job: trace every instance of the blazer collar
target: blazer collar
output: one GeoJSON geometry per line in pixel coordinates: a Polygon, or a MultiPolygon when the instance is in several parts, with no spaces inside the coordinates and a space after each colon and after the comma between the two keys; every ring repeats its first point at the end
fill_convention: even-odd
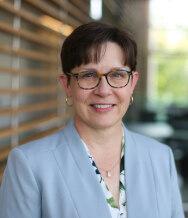
{"type": "Polygon", "coordinates": [[[109,210],[104,194],[96,177],[94,170],[93,170],[87,154],[79,136],[75,128],[72,119],[62,132],[64,138],[63,146],[58,146],[54,153],[59,165],[65,181],[67,183],[68,187],[76,208],[80,217],[85,218],[94,218],[98,217],[107,218],[111,217],[109,210]]]}

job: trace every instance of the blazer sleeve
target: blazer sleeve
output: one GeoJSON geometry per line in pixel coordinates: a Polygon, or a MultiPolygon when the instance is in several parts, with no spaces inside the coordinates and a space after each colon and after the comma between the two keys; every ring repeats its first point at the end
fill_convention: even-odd
{"type": "Polygon", "coordinates": [[[31,168],[28,162],[29,162],[24,154],[20,148],[16,148],[12,150],[9,156],[6,168],[4,174],[0,190],[0,218],[39,218],[41,217],[41,205],[40,194],[38,186],[35,178],[31,168]]]}
{"type": "Polygon", "coordinates": [[[171,198],[172,206],[172,218],[184,218],[184,214],[183,210],[182,201],[179,189],[177,177],[177,172],[176,170],[174,158],[172,152],[170,148],[170,163],[171,169],[170,167],[171,181],[171,198]]]}

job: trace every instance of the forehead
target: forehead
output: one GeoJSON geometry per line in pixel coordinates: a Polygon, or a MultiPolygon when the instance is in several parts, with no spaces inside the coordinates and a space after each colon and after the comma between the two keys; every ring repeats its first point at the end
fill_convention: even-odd
{"type": "MultiPolygon", "coordinates": [[[[98,68],[102,70],[108,69],[116,67],[120,67],[124,66],[125,58],[125,56],[122,49],[117,43],[112,42],[108,42],[104,44],[101,47],[98,61],[92,61],[86,64],[83,64],[76,68],[81,69],[86,68],[98,68]]],[[[95,53],[95,51],[91,51],[91,53],[95,53]]]]}
{"type": "Polygon", "coordinates": [[[123,62],[124,64],[124,54],[122,49],[117,43],[111,42],[107,42],[106,44],[102,46],[101,54],[100,58],[100,62],[101,62],[105,61],[109,59],[113,62],[123,62]]]}

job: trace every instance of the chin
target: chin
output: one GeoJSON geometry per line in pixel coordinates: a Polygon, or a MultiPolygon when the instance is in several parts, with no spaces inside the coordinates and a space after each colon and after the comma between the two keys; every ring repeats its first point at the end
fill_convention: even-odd
{"type": "Polygon", "coordinates": [[[99,116],[95,114],[86,114],[80,113],[75,116],[75,120],[76,122],[80,127],[83,126],[87,127],[87,126],[94,129],[100,129],[111,128],[116,126],[121,125],[123,114],[124,116],[124,113],[118,113],[114,114],[116,113],[101,116],[101,115],[99,116]],[[119,115],[121,114],[121,116],[119,115]]]}
{"type": "Polygon", "coordinates": [[[109,119],[107,120],[103,119],[97,120],[99,119],[95,120],[97,119],[90,119],[87,123],[88,126],[90,126],[95,129],[102,129],[111,128],[117,126],[119,124],[121,124],[121,119],[115,120],[109,119]]]}

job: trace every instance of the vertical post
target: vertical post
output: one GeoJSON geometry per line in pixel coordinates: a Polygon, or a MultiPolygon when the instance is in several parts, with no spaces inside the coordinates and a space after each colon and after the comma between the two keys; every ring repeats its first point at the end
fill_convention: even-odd
{"type": "MultiPolygon", "coordinates": [[[[12,147],[20,145],[19,144],[19,134],[17,130],[18,130],[19,124],[19,114],[13,112],[12,114],[11,121],[11,127],[14,133],[11,137],[11,145],[12,147]]],[[[16,74],[18,75],[12,75],[12,79],[11,84],[13,90],[19,90],[20,86],[20,75],[16,74]]],[[[17,93],[10,96],[12,97],[11,102],[11,107],[15,109],[17,109],[19,106],[19,93],[17,93]]],[[[21,44],[20,37],[18,36],[13,36],[12,44],[12,48],[15,50],[19,49],[20,47],[20,42],[21,44]]],[[[19,30],[21,26],[21,18],[15,15],[13,21],[13,27],[14,29],[19,30]]],[[[14,56],[12,58],[12,68],[15,69],[19,69],[20,67],[20,57],[14,56]]],[[[14,0],[14,8],[18,10],[21,8],[21,0],[14,0]]]]}
{"type": "Polygon", "coordinates": [[[147,91],[148,69],[148,42],[149,20],[149,0],[138,0],[132,1],[126,0],[124,3],[124,10],[125,18],[124,25],[126,29],[130,30],[130,31],[133,35],[137,43],[138,49],[138,56],[137,61],[138,59],[137,69],[140,74],[140,78],[137,87],[135,91],[134,98],[135,100],[134,103],[135,106],[131,109],[132,115],[130,113],[130,115],[134,121],[135,120],[139,119],[139,115],[142,109],[146,107],[147,99],[147,91]],[[137,96],[137,92],[139,93],[137,96]]]}

